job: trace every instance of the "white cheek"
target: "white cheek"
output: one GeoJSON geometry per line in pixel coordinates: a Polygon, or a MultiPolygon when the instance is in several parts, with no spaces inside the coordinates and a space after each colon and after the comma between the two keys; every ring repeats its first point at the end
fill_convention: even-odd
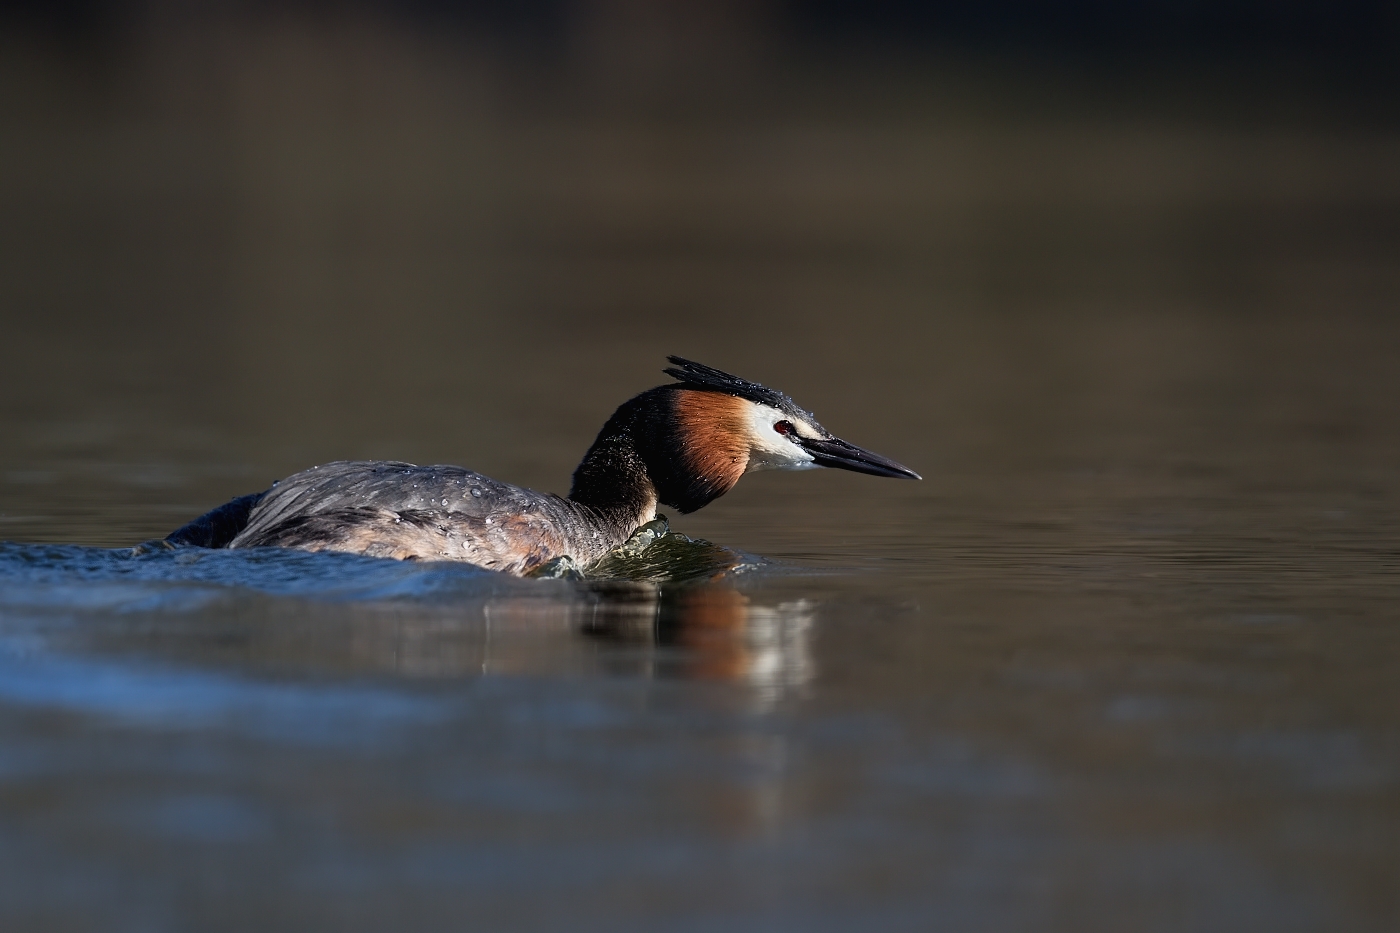
{"type": "Polygon", "coordinates": [[[803,450],[774,429],[773,425],[787,417],[782,413],[766,406],[754,405],[751,411],[750,425],[751,429],[749,461],[745,472],[754,472],[768,470],[802,470],[816,468],[812,455],[803,450]]]}

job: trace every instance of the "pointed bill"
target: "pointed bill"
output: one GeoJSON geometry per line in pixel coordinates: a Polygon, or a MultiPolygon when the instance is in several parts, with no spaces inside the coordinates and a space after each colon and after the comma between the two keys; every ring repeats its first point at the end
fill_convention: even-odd
{"type": "Polygon", "coordinates": [[[878,476],[921,480],[920,475],[897,462],[834,437],[817,439],[794,437],[798,444],[813,456],[815,463],[820,466],[842,469],[878,476]]]}

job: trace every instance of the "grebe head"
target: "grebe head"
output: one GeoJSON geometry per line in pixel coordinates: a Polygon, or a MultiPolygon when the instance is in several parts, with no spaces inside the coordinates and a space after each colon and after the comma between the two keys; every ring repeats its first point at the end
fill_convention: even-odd
{"type": "Polygon", "coordinates": [[[661,389],[670,403],[669,438],[663,455],[668,461],[651,467],[660,501],[684,512],[693,511],[732,488],[742,474],[763,470],[796,470],[830,467],[887,477],[921,479],[918,474],[899,463],[839,439],[824,428],[815,417],[783,393],[683,358],[670,356],[673,367],[664,370],[679,382],[661,389]]]}
{"type": "Polygon", "coordinates": [[[785,394],[673,355],[667,373],[679,381],[644,392],[621,405],[607,422],[575,472],[569,499],[606,512],[647,521],[658,502],[684,513],[693,512],[728,491],[745,472],[833,467],[880,476],[919,479],[919,475],[894,461],[838,439],[785,394]]]}

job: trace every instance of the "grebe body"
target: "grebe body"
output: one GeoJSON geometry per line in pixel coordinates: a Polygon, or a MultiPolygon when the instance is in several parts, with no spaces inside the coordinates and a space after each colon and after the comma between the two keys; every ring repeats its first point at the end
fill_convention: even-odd
{"type": "Polygon", "coordinates": [[[388,461],[342,461],[314,467],[283,479],[264,492],[242,496],[190,522],[165,539],[173,545],[239,548],[272,546],[403,559],[460,561],[520,576],[555,558],[567,556],[586,568],[654,518],[658,503],[691,513],[728,491],[744,473],[768,469],[795,470],[826,466],[891,477],[920,478],[909,468],[835,438],[786,395],[688,360],[670,356],[673,367],[665,371],[679,381],[649,390],[623,404],[610,418],[576,470],[568,498],[514,486],[457,466],[424,466],[388,461]]]}

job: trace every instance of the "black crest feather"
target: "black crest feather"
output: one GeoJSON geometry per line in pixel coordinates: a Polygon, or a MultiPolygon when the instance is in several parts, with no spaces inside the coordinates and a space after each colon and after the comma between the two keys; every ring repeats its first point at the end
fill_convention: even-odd
{"type": "Polygon", "coordinates": [[[786,394],[711,367],[673,355],[667,358],[675,366],[667,368],[663,371],[688,387],[721,392],[774,408],[802,419],[815,426],[817,422],[813,415],[799,406],[786,394]]]}

